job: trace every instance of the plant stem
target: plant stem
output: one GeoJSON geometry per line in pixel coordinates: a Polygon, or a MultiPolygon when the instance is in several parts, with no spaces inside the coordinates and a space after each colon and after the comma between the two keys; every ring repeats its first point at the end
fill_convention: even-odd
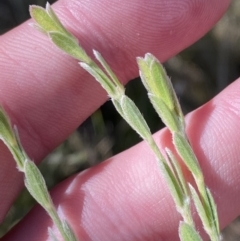
{"type": "Polygon", "coordinates": [[[64,230],[61,219],[60,219],[58,214],[55,208],[53,206],[48,210],[47,211],[48,213],[54,223],[58,229],[62,236],[65,241],[70,241],[68,236],[67,236],[65,231],[64,230]]]}

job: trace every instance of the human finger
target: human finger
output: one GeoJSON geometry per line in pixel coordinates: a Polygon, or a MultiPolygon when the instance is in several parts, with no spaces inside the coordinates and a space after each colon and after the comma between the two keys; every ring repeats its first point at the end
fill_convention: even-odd
{"type": "MultiPolygon", "coordinates": [[[[178,228],[180,217],[177,213],[165,181],[160,173],[157,162],[150,149],[145,142],[141,143],[100,164],[66,180],[53,189],[52,195],[60,215],[69,221],[80,240],[159,240],[163,241],[172,240],[178,240],[178,228]]],[[[240,86],[240,78],[212,100],[197,110],[188,115],[186,123],[188,134],[203,171],[207,185],[213,194],[218,209],[221,229],[240,214],[239,201],[240,196],[239,176],[240,168],[239,161],[240,151],[239,146],[240,130],[240,100],[239,96],[240,86]]],[[[10,233],[3,241],[24,240],[42,241],[47,239],[47,227],[53,225],[46,213],[39,206],[29,214],[27,218],[10,233]]],[[[167,131],[163,130],[154,135],[155,139],[159,146],[166,147],[171,147],[171,137],[167,131]]],[[[203,235],[202,229],[197,218],[197,230],[203,235]]]]}
{"type": "MultiPolygon", "coordinates": [[[[106,94],[92,78],[80,68],[76,62],[56,49],[44,35],[32,29],[26,23],[0,37],[0,67],[1,71],[0,84],[0,102],[9,114],[13,123],[18,127],[23,145],[31,159],[37,162],[63,141],[83,121],[107,99],[106,94]]],[[[208,31],[224,12],[229,4],[229,0],[196,1],[190,0],[152,1],[147,4],[143,1],[84,1],[62,0],[55,4],[54,8],[66,27],[78,37],[83,47],[90,53],[93,48],[100,51],[116,72],[120,79],[124,83],[138,75],[135,60],[136,56],[141,56],[146,52],[151,52],[163,61],[175,54],[195,41],[208,31]]],[[[0,207],[0,221],[3,218],[16,195],[22,187],[22,176],[16,171],[14,162],[5,147],[0,146],[1,158],[1,168],[5,182],[0,182],[0,192],[5,198],[0,207]]]]}

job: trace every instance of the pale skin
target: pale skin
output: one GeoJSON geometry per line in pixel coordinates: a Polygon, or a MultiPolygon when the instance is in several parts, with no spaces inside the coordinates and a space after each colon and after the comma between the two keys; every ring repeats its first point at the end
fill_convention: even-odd
{"type": "MultiPolygon", "coordinates": [[[[94,111],[107,100],[106,94],[96,82],[78,66],[77,62],[61,52],[42,34],[30,28],[27,22],[0,37],[0,102],[11,117],[12,123],[17,125],[23,145],[31,159],[38,163],[52,150],[63,141],[94,111]]],[[[178,240],[177,230],[180,217],[177,213],[165,182],[160,173],[154,157],[147,144],[143,142],[96,166],[66,180],[54,188],[52,195],[59,212],[68,220],[80,240],[159,240],[163,241],[178,240]]],[[[176,54],[203,36],[223,15],[229,4],[230,0],[207,0],[131,1],[92,1],[60,0],[54,5],[54,9],[66,27],[78,37],[83,47],[90,53],[93,48],[101,52],[120,78],[125,83],[139,75],[134,57],[150,52],[163,61],[176,54]]],[[[217,203],[220,219],[221,229],[240,214],[239,200],[240,196],[239,174],[240,105],[239,93],[240,89],[240,79],[233,83],[208,103],[187,116],[187,130],[194,149],[200,161],[207,183],[211,190],[217,203]]],[[[16,170],[16,165],[4,145],[1,142],[0,151],[1,158],[0,183],[1,202],[0,207],[0,221],[2,221],[12,203],[23,187],[23,175],[16,170]]],[[[37,207],[2,240],[7,241],[43,241],[47,240],[47,227],[53,225],[43,209],[37,207]]],[[[154,135],[160,147],[171,146],[171,139],[167,130],[162,130],[154,135]]],[[[202,233],[201,225],[197,229],[202,233]]]]}

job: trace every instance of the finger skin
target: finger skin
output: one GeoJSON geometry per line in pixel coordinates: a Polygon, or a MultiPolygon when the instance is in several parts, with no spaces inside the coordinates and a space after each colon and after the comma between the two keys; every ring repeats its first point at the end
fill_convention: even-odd
{"type": "MultiPolygon", "coordinates": [[[[24,146],[31,159],[38,162],[55,147],[60,143],[85,119],[106,100],[106,94],[88,74],[81,70],[76,62],[56,49],[45,36],[38,32],[33,30],[25,23],[0,38],[0,68],[1,72],[0,83],[0,102],[9,114],[13,124],[17,125],[24,146]]],[[[55,10],[68,28],[79,38],[82,45],[90,53],[93,48],[100,51],[113,68],[124,83],[138,75],[135,60],[136,56],[141,56],[147,52],[151,52],[163,61],[180,51],[205,34],[216,22],[224,12],[229,4],[229,0],[196,1],[190,0],[152,1],[148,4],[144,1],[133,1],[125,3],[124,1],[79,1],[61,0],[55,6],[55,10]]],[[[0,220],[2,220],[12,202],[22,187],[22,175],[15,170],[13,160],[2,145],[0,149],[1,157],[1,173],[0,192],[5,198],[0,205],[0,220]]]]}
{"type": "MultiPolygon", "coordinates": [[[[162,241],[179,240],[177,232],[180,217],[175,210],[174,204],[161,174],[157,163],[151,151],[145,142],[141,143],[122,153],[113,157],[101,164],[66,180],[53,189],[52,194],[60,215],[68,220],[74,229],[80,240],[130,240],[152,240],[162,241]]],[[[239,176],[240,168],[239,161],[240,151],[239,147],[240,131],[240,99],[239,95],[240,87],[240,78],[211,101],[202,107],[187,116],[187,132],[204,173],[207,185],[210,189],[216,201],[219,214],[221,228],[225,227],[229,222],[239,215],[240,211],[239,202],[240,195],[239,176]]],[[[35,208],[22,223],[13,230],[3,241],[24,240],[40,241],[47,240],[47,226],[53,226],[47,215],[41,208],[35,208]]],[[[160,146],[171,146],[171,137],[167,131],[163,130],[154,135],[155,139],[160,146]]],[[[202,233],[202,228],[198,225],[198,230],[202,233]]]]}

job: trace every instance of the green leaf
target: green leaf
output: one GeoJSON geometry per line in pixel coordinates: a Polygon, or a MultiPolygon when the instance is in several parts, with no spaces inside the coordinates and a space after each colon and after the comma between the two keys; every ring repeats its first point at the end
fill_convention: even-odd
{"type": "Polygon", "coordinates": [[[215,233],[220,234],[220,230],[218,218],[217,207],[212,195],[209,189],[207,188],[206,187],[206,191],[208,198],[211,210],[211,215],[212,220],[211,222],[213,226],[214,224],[216,231],[217,232],[215,233]]]}
{"type": "Polygon", "coordinates": [[[184,222],[181,222],[180,225],[179,230],[179,234],[181,241],[202,241],[202,239],[198,233],[193,227],[188,224],[184,222]]]}
{"type": "Polygon", "coordinates": [[[179,123],[177,115],[169,109],[167,105],[162,100],[162,99],[151,94],[148,94],[150,100],[154,108],[164,123],[170,130],[171,132],[175,132],[179,130],[179,123]]]}
{"type": "Polygon", "coordinates": [[[151,89],[153,94],[161,98],[169,108],[171,110],[173,110],[175,108],[174,104],[175,106],[174,99],[175,101],[173,88],[171,82],[166,73],[166,72],[163,67],[157,59],[152,55],[152,60],[150,64],[150,71],[152,75],[153,83],[151,83],[152,87],[151,89]]]}
{"type": "Polygon", "coordinates": [[[202,222],[204,228],[207,233],[211,236],[210,234],[212,233],[211,222],[207,213],[207,211],[204,207],[204,206],[201,201],[199,197],[199,196],[194,188],[190,183],[189,185],[190,189],[194,203],[195,206],[198,214],[202,222]]]}
{"type": "Polygon", "coordinates": [[[49,15],[45,9],[39,6],[32,5],[29,10],[30,12],[31,17],[34,19],[39,26],[46,34],[50,31],[54,31],[62,33],[64,32],[65,34],[65,31],[59,23],[55,21],[56,20],[51,18],[53,17],[49,16],[49,15]]]}
{"type": "Polygon", "coordinates": [[[184,124],[184,120],[182,112],[174,90],[172,84],[163,67],[159,61],[151,54],[149,53],[145,55],[144,59],[142,58],[137,58],[137,61],[139,66],[140,72],[140,76],[144,85],[148,92],[148,94],[150,94],[157,97],[162,99],[162,100],[169,109],[169,110],[174,113],[178,116],[180,123],[181,121],[183,126],[184,124]]]}
{"type": "Polygon", "coordinates": [[[115,99],[112,99],[112,104],[113,102],[114,106],[118,112],[122,117],[124,119],[125,119],[123,111],[120,103],[119,100],[115,99]]]}
{"type": "Polygon", "coordinates": [[[145,58],[137,57],[137,61],[139,68],[140,76],[143,84],[146,89],[150,94],[151,92],[151,88],[149,83],[152,83],[152,76],[150,71],[150,67],[149,67],[151,60],[150,55],[147,55],[146,53],[145,58]]]}
{"type": "Polygon", "coordinates": [[[99,52],[95,50],[93,50],[94,55],[96,58],[101,64],[113,82],[121,93],[124,94],[125,90],[124,92],[124,88],[123,86],[120,82],[117,77],[114,73],[110,67],[99,52]]]}
{"type": "Polygon", "coordinates": [[[187,188],[187,184],[183,174],[182,171],[181,167],[173,154],[168,148],[165,148],[168,159],[169,162],[173,170],[174,175],[177,179],[181,186],[182,192],[186,195],[184,196],[189,196],[188,193],[189,193],[187,188]]]}
{"type": "MultiPolygon", "coordinates": [[[[71,38],[75,39],[76,42],[77,40],[72,34],[67,31],[65,27],[64,27],[60,21],[51,7],[51,6],[47,1],[46,7],[46,11],[47,13],[53,21],[59,28],[60,29],[62,30],[62,33],[64,33],[70,37],[71,38]]],[[[53,31],[55,30],[51,30],[49,31],[53,31]]]]}
{"type": "Polygon", "coordinates": [[[89,57],[87,55],[85,51],[81,48],[76,40],[69,37],[64,34],[57,32],[49,32],[49,36],[55,45],[66,53],[75,58],[83,62],[89,63],[91,61],[89,57]]]}
{"type": "Polygon", "coordinates": [[[178,153],[188,168],[193,174],[196,178],[201,177],[202,177],[202,173],[196,157],[189,143],[186,138],[183,135],[176,132],[174,133],[173,134],[173,142],[178,153]]]}
{"type": "Polygon", "coordinates": [[[24,163],[25,161],[28,157],[21,143],[18,131],[16,126],[14,126],[13,129],[14,134],[16,142],[16,146],[10,148],[10,150],[16,162],[17,162],[17,166],[20,171],[23,171],[24,167],[24,163]]]}
{"type": "Polygon", "coordinates": [[[168,187],[175,202],[177,210],[181,213],[184,205],[185,194],[183,192],[181,188],[181,185],[176,177],[172,171],[167,164],[168,163],[163,163],[163,170],[168,186],[168,187]]]}
{"type": "Polygon", "coordinates": [[[24,160],[25,160],[27,156],[21,145],[16,128],[14,130],[11,125],[10,120],[6,113],[0,105],[0,138],[8,148],[9,150],[12,154],[17,164],[19,171],[23,171],[24,160]]]}
{"type": "Polygon", "coordinates": [[[20,153],[21,151],[21,153],[23,160],[24,161],[26,161],[24,160],[28,158],[28,157],[25,151],[24,150],[24,149],[21,143],[17,127],[15,126],[17,125],[14,125],[12,130],[13,130],[16,142],[17,143],[16,148],[20,153]]]}
{"type": "Polygon", "coordinates": [[[8,146],[12,147],[17,146],[17,144],[14,133],[12,129],[12,128],[9,117],[8,116],[1,106],[0,107],[0,139],[8,146]]]}
{"type": "Polygon", "coordinates": [[[148,140],[152,138],[150,130],[147,124],[142,115],[137,107],[131,99],[124,95],[121,98],[120,103],[125,119],[128,123],[144,140],[148,140]]]}
{"type": "Polygon", "coordinates": [[[40,205],[44,207],[45,210],[47,210],[51,209],[53,205],[49,194],[47,188],[45,181],[41,173],[37,167],[32,161],[26,160],[24,164],[25,178],[25,184],[27,188],[30,193],[40,205]]]}
{"type": "Polygon", "coordinates": [[[147,90],[153,95],[158,97],[162,99],[169,108],[172,111],[175,107],[175,102],[174,104],[175,98],[175,96],[173,88],[171,82],[168,77],[163,67],[157,59],[151,54],[149,53],[145,55],[144,59],[140,59],[140,58],[137,59],[140,70],[140,75],[143,76],[143,81],[145,86],[147,86],[147,90]]]}

